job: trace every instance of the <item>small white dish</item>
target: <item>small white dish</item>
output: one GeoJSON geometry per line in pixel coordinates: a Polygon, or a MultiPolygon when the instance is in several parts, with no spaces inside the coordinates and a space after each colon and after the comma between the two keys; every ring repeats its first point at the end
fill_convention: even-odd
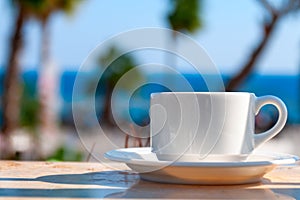
{"type": "Polygon", "coordinates": [[[187,162],[179,161],[181,162],[163,161],[158,159],[155,153],[152,153],[150,147],[143,148],[130,148],[113,150],[105,153],[105,157],[113,161],[123,162],[124,163],[133,170],[140,173],[141,178],[145,180],[166,183],[189,184],[217,185],[234,184],[242,184],[259,182],[264,175],[273,169],[278,165],[291,164],[295,163],[299,158],[296,156],[288,154],[274,153],[256,153],[250,154],[244,161],[215,161],[211,159],[213,156],[203,160],[199,160],[191,162],[187,162]]]}

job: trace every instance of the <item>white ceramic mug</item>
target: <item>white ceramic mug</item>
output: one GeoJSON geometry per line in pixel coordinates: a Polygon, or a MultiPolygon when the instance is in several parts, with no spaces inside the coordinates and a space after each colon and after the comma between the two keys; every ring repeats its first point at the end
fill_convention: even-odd
{"type": "MultiPolygon", "coordinates": [[[[237,156],[249,154],[257,147],[269,140],[281,131],[285,124],[287,119],[287,109],[283,102],[277,97],[271,96],[256,97],[253,93],[239,92],[166,92],[162,93],[155,93],[151,95],[151,102],[150,115],[151,121],[150,126],[152,151],[157,155],[159,159],[168,160],[181,159],[186,160],[195,159],[195,156],[205,159],[208,155],[213,156],[218,160],[220,156],[229,155],[236,155],[231,159],[237,159],[237,156]],[[255,134],[255,116],[263,106],[268,104],[274,105],[278,109],[279,115],[277,122],[272,128],[263,133],[255,134]]],[[[230,156],[225,159],[230,159],[230,156]]]]}

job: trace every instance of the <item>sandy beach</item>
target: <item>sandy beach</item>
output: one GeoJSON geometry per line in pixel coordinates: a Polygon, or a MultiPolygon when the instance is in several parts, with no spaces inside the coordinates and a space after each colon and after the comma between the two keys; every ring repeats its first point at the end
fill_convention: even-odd
{"type": "MultiPolygon", "coordinates": [[[[119,148],[124,148],[125,144],[125,134],[117,129],[106,129],[106,131],[102,132],[94,130],[89,132],[85,134],[80,133],[78,136],[74,135],[71,137],[79,137],[76,139],[72,138],[73,142],[76,141],[80,143],[78,146],[82,146],[85,153],[86,157],[93,161],[98,160],[103,160],[103,155],[106,151],[119,148]],[[89,157],[90,152],[92,152],[92,157],[89,157]]],[[[264,144],[255,150],[257,152],[268,152],[287,153],[295,155],[300,156],[299,141],[300,143],[300,125],[287,125],[281,132],[279,135],[264,144]]],[[[134,139],[130,137],[129,142],[129,146],[137,146],[134,139]]],[[[143,139],[142,141],[144,145],[147,140],[143,139]]],[[[65,139],[70,140],[68,137],[65,139]]]]}
{"type": "MultiPolygon", "coordinates": [[[[13,138],[14,148],[19,151],[25,150],[23,159],[28,160],[34,159],[31,155],[38,148],[41,156],[46,158],[50,155],[53,155],[58,148],[63,147],[71,152],[81,152],[83,155],[83,161],[94,161],[107,162],[103,155],[106,151],[125,147],[126,135],[124,132],[117,128],[109,127],[105,127],[102,131],[99,128],[78,130],[71,128],[61,128],[54,132],[46,134],[39,135],[39,142],[34,142],[29,133],[25,131],[20,131],[11,138],[13,138]]],[[[300,158],[300,150],[299,146],[300,140],[300,125],[287,125],[278,135],[255,150],[255,152],[266,152],[287,153],[299,156],[300,158]]],[[[139,128],[135,128],[135,134],[141,134],[145,136],[145,138],[141,140],[143,146],[147,145],[147,137],[150,133],[145,128],[142,132],[139,128]]],[[[131,136],[128,139],[128,147],[136,147],[141,144],[131,136]]],[[[134,134],[130,130],[130,129],[126,132],[130,135],[134,134]]]]}

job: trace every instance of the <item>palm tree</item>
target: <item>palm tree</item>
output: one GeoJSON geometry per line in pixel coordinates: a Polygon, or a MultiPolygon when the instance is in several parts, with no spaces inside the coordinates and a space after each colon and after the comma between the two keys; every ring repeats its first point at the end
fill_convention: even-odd
{"type": "Polygon", "coordinates": [[[226,91],[232,91],[236,89],[254,69],[256,63],[260,57],[265,48],[269,42],[275,30],[278,26],[279,22],[283,19],[288,15],[292,13],[300,11],[300,0],[286,0],[282,2],[280,6],[276,7],[267,0],[260,0],[258,1],[266,11],[266,17],[264,22],[261,27],[262,29],[263,35],[261,39],[248,58],[245,63],[242,67],[240,72],[237,73],[228,83],[226,87],[226,91]]]}
{"type": "MultiPolygon", "coordinates": [[[[201,2],[203,1],[195,0],[188,0],[190,1],[182,0],[171,0],[172,7],[169,13],[167,18],[170,25],[173,30],[183,32],[188,32],[192,33],[202,27],[202,22],[200,18],[199,14],[201,7],[201,2]]],[[[174,32],[174,36],[176,37],[176,32],[174,32]]]]}
{"type": "Polygon", "coordinates": [[[14,8],[16,15],[14,23],[14,28],[10,42],[10,52],[8,58],[8,62],[5,75],[4,82],[3,105],[3,119],[2,134],[7,137],[9,133],[13,131],[18,127],[20,110],[20,104],[21,90],[19,78],[20,70],[20,66],[19,59],[23,46],[23,35],[22,33],[24,25],[28,16],[28,7],[34,5],[35,0],[23,0],[25,1],[17,0],[11,0],[12,4],[14,8]]]}
{"type": "MultiPolygon", "coordinates": [[[[51,14],[57,11],[61,11],[68,12],[73,10],[74,5],[81,1],[77,0],[11,0],[13,6],[15,11],[16,15],[14,23],[14,28],[10,42],[10,50],[8,58],[8,62],[4,79],[4,89],[2,103],[3,101],[3,121],[2,132],[4,140],[8,140],[8,135],[12,132],[19,127],[20,107],[21,90],[20,81],[20,66],[19,59],[23,46],[23,28],[27,20],[31,17],[35,17],[42,22],[43,32],[43,40],[42,44],[43,48],[42,58],[42,62],[48,59],[48,37],[47,22],[51,14]]],[[[9,145],[6,146],[9,148],[9,145]]]]}
{"type": "MultiPolygon", "coordinates": [[[[36,0],[35,7],[31,7],[30,13],[32,17],[41,23],[42,30],[41,51],[41,61],[40,65],[41,65],[39,76],[39,86],[43,85],[43,79],[44,79],[42,71],[46,70],[49,66],[50,60],[50,51],[49,53],[50,45],[50,38],[48,22],[51,16],[57,12],[61,12],[69,14],[73,13],[75,9],[82,0],[36,0]]],[[[53,111],[50,104],[49,106],[46,99],[49,98],[49,92],[51,92],[39,87],[39,103],[40,107],[39,112],[40,114],[39,119],[42,130],[43,129],[54,127],[55,120],[50,116],[53,111]]],[[[54,83],[46,83],[49,84],[56,84],[54,83]]]]}
{"type": "MultiPolygon", "coordinates": [[[[98,62],[101,67],[107,66],[100,79],[97,88],[97,92],[100,96],[101,91],[104,91],[105,96],[104,97],[104,104],[102,114],[100,118],[100,121],[109,125],[113,125],[114,123],[112,119],[111,106],[111,99],[114,88],[118,81],[124,74],[132,69],[136,66],[136,60],[132,55],[128,54],[123,55],[114,60],[112,59],[120,55],[120,49],[115,46],[111,46],[106,53],[100,56],[98,62]]],[[[135,73],[133,79],[126,81],[126,85],[122,85],[125,89],[133,85],[135,81],[139,80],[141,78],[141,74],[137,71],[132,71],[135,73]]]]}
{"type": "MultiPolygon", "coordinates": [[[[32,17],[41,23],[42,29],[42,37],[41,48],[42,52],[41,57],[41,63],[47,62],[49,58],[49,36],[48,22],[51,16],[56,13],[59,12],[67,13],[68,14],[72,14],[77,6],[79,6],[77,5],[83,1],[79,0],[35,0],[33,5],[28,8],[29,13],[31,17],[32,17]]],[[[25,0],[25,2],[27,1],[29,0],[25,0]]]]}
{"type": "MultiPolygon", "coordinates": [[[[195,32],[202,27],[202,21],[199,15],[200,13],[202,0],[171,0],[171,8],[167,16],[167,20],[169,24],[173,31],[174,47],[173,46],[174,50],[176,47],[177,31],[180,32],[191,33],[195,32]]],[[[172,64],[175,65],[175,63],[172,64]]]]}
{"type": "Polygon", "coordinates": [[[6,144],[5,145],[1,152],[1,157],[8,158],[12,155],[9,137],[9,134],[14,131],[19,127],[20,119],[19,121],[21,107],[20,102],[21,96],[20,73],[20,66],[19,59],[21,52],[23,48],[23,28],[27,20],[30,15],[31,8],[35,6],[36,2],[35,0],[11,0],[12,6],[15,12],[15,16],[14,27],[10,41],[10,51],[8,57],[8,61],[4,78],[4,88],[2,100],[2,104],[3,112],[2,116],[3,120],[3,124],[1,134],[3,135],[2,140],[3,138],[2,144],[6,144]]]}

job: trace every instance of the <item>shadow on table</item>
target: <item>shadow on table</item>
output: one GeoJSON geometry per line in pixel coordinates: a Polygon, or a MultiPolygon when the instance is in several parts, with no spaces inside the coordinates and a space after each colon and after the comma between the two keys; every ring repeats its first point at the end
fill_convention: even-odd
{"type": "MultiPolygon", "coordinates": [[[[284,192],[284,190],[275,192],[271,189],[255,188],[255,186],[261,185],[261,183],[253,184],[218,186],[211,186],[189,185],[160,184],[141,180],[139,182],[127,190],[122,192],[107,195],[106,198],[130,198],[161,199],[297,199],[290,196],[289,192],[284,192]]],[[[300,190],[299,190],[297,196],[300,196],[300,190]]],[[[292,192],[295,194],[295,191],[292,192]]]]}
{"type": "MultiPolygon", "coordinates": [[[[34,179],[24,178],[0,178],[0,185],[2,181],[26,181],[28,182],[35,181],[59,184],[76,185],[91,185],[104,186],[97,188],[63,188],[64,186],[60,189],[40,189],[36,188],[32,189],[6,188],[0,189],[0,196],[11,197],[51,197],[62,198],[64,197],[75,198],[139,198],[152,199],[157,198],[162,199],[166,198],[167,199],[297,199],[300,195],[300,189],[295,189],[289,188],[272,190],[255,188],[255,186],[258,186],[262,183],[241,185],[223,186],[210,186],[188,185],[164,184],[149,182],[140,180],[138,175],[139,174],[121,171],[107,171],[103,172],[97,172],[81,174],[67,174],[43,176],[34,179]]],[[[272,185],[272,183],[266,179],[264,179],[265,184],[272,185]]]]}
{"type": "Polygon", "coordinates": [[[139,176],[135,173],[131,173],[124,171],[107,171],[103,172],[96,172],[80,174],[66,174],[54,175],[42,176],[34,179],[28,178],[0,178],[0,186],[2,181],[15,181],[16,183],[22,181],[28,182],[28,186],[32,182],[44,182],[58,184],[62,185],[56,188],[52,189],[26,188],[0,188],[0,196],[11,197],[42,197],[65,198],[102,198],[106,196],[114,193],[118,193],[126,190],[139,181],[139,176]],[[65,185],[92,185],[105,186],[107,187],[99,188],[92,187],[90,188],[74,187],[64,186],[65,185]]]}

